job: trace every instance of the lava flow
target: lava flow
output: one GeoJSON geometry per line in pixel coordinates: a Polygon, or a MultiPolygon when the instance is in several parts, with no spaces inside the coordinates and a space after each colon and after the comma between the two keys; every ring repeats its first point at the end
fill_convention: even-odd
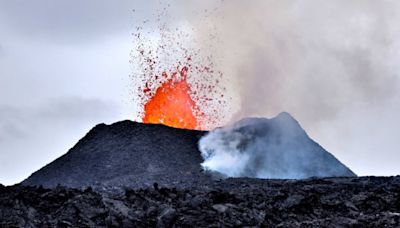
{"type": "MultiPolygon", "coordinates": [[[[160,123],[172,127],[188,129],[201,129],[197,116],[198,110],[199,110],[195,102],[191,97],[191,88],[187,81],[187,76],[188,68],[184,66],[182,69],[172,74],[170,79],[166,73],[163,73],[163,76],[168,79],[156,90],[154,95],[150,99],[144,106],[144,112],[143,123],[160,123]]],[[[150,89],[146,88],[144,92],[150,89]]]]}

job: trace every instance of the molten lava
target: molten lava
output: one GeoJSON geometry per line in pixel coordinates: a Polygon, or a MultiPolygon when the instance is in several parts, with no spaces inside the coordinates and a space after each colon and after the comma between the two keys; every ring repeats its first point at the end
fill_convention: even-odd
{"type": "MultiPolygon", "coordinates": [[[[200,129],[199,122],[196,116],[199,110],[195,102],[191,97],[191,88],[187,81],[187,76],[188,68],[183,66],[182,70],[176,72],[171,75],[172,77],[167,79],[161,86],[157,88],[154,95],[150,99],[144,106],[144,112],[143,123],[153,123],[157,124],[160,123],[172,127],[188,129],[200,129]]],[[[162,76],[169,77],[165,72],[162,76]]],[[[149,90],[147,87],[144,92],[149,90]]]]}

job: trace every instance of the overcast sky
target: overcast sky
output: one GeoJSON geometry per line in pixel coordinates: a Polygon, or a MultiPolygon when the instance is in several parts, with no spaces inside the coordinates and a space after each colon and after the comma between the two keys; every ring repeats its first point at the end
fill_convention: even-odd
{"type": "MultiPolygon", "coordinates": [[[[0,184],[12,184],[21,181],[33,172],[66,152],[95,125],[102,122],[110,123],[125,119],[133,119],[135,105],[132,101],[129,75],[133,72],[129,62],[132,48],[132,33],[135,27],[143,23],[134,20],[133,8],[136,16],[153,17],[161,1],[103,0],[0,0],[0,184]]],[[[369,103],[363,100],[345,107],[346,112],[337,112],[335,118],[322,119],[317,126],[312,123],[313,115],[309,115],[313,110],[299,110],[292,106],[276,105],[268,111],[254,110],[248,105],[245,115],[272,116],[280,111],[288,111],[295,115],[315,139],[350,166],[356,173],[364,175],[392,175],[400,173],[398,146],[399,130],[400,99],[397,92],[392,96],[384,97],[376,103],[369,103]],[[366,118],[359,118],[364,111],[369,113],[366,118]],[[381,125],[377,124],[382,119],[386,120],[381,125]]],[[[310,24],[320,21],[311,16],[308,18],[303,16],[312,15],[322,19],[336,7],[347,7],[347,1],[336,1],[341,3],[331,8],[332,4],[319,13],[310,14],[302,5],[307,5],[307,10],[314,9],[303,1],[293,4],[286,0],[284,5],[275,4],[282,1],[269,1],[268,11],[259,12],[254,10],[261,8],[256,5],[246,12],[261,16],[267,12],[271,13],[269,20],[277,23],[271,25],[256,22],[256,31],[264,24],[268,35],[272,33],[283,51],[281,56],[300,59],[304,57],[293,52],[290,45],[298,45],[309,48],[309,43],[295,43],[288,41],[288,46],[283,45],[290,38],[280,39],[288,30],[297,39],[309,37],[293,31],[291,26],[298,26],[295,21],[304,19],[310,24]],[[286,15],[298,15],[288,22],[279,25],[283,17],[280,13],[286,15]]],[[[330,30],[334,39],[344,33],[357,31],[357,25],[369,30],[368,15],[374,15],[375,9],[400,7],[393,1],[382,1],[383,7],[377,7],[370,1],[355,1],[365,3],[359,14],[365,16],[348,30],[342,30],[348,24],[345,20],[335,26],[336,30],[330,30]]],[[[336,58],[342,58],[341,48],[359,40],[349,39],[347,43],[312,43],[314,54],[310,61],[325,62],[326,55],[318,55],[319,45],[334,44],[336,58]]],[[[191,14],[185,11],[188,6],[195,9],[209,1],[185,1],[177,0],[175,5],[184,20],[191,14]]],[[[398,68],[383,73],[382,78],[389,76],[396,79],[381,85],[392,84],[382,87],[379,91],[398,91],[398,68]]],[[[265,53],[254,55],[255,62],[260,61],[262,66],[275,66],[273,55],[265,53]]],[[[261,79],[261,83],[255,80],[241,84],[257,84],[255,88],[249,85],[247,91],[255,91],[254,88],[265,89],[275,85],[261,79]]],[[[379,46],[385,53],[399,53],[399,46],[397,41],[395,44],[379,46]]],[[[328,73],[332,78],[337,76],[329,69],[336,67],[332,64],[327,67],[317,64],[321,67],[313,69],[328,73]]],[[[316,35],[329,31],[314,29],[305,24],[303,30],[316,35]]],[[[382,20],[396,19],[382,9],[376,16],[387,15],[382,20]]],[[[262,37],[248,32],[249,44],[262,37]]],[[[395,33],[389,33],[375,39],[398,38],[391,34],[399,34],[397,28],[395,33]]],[[[359,58],[360,52],[350,52],[345,58],[359,58]]],[[[352,7],[360,7],[356,4],[348,8],[343,18],[353,14],[352,7]]],[[[390,29],[399,27],[397,21],[386,24],[390,29]]],[[[251,66],[246,67],[254,69],[253,74],[261,74],[266,73],[251,66]]],[[[267,103],[262,104],[257,101],[254,105],[269,107],[267,103]]],[[[391,58],[387,63],[396,63],[399,59],[391,58]]],[[[308,92],[309,87],[294,87],[308,92]]],[[[286,87],[277,93],[285,94],[285,90],[291,90],[286,87]]],[[[234,15],[237,19],[238,13],[233,9],[234,15]]],[[[295,97],[286,96],[286,100],[290,100],[295,97]]],[[[264,49],[256,48],[259,53],[264,49]]],[[[384,27],[379,22],[377,27],[384,27]]],[[[357,33],[362,38],[364,33],[357,33]]],[[[272,46],[278,43],[274,40],[272,46]]],[[[268,72],[274,71],[269,67],[268,72]]],[[[240,4],[238,10],[243,8],[240,4]]]]}
{"type": "Polygon", "coordinates": [[[129,58],[133,29],[132,10],[136,4],[132,1],[119,1],[89,0],[81,1],[59,0],[37,0],[33,1],[15,0],[0,0],[0,183],[9,184],[19,182],[36,170],[63,154],[70,148],[89,130],[96,124],[103,122],[109,123],[129,118],[130,101],[128,77],[130,73],[129,58]]]}

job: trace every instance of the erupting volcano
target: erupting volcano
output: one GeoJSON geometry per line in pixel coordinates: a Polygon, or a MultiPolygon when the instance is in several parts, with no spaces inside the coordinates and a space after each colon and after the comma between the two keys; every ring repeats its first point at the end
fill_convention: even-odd
{"type": "Polygon", "coordinates": [[[134,47],[131,53],[131,62],[135,71],[132,75],[134,101],[137,105],[134,115],[134,120],[146,123],[161,124],[176,128],[199,130],[208,130],[223,125],[229,114],[227,102],[230,98],[226,90],[224,75],[212,51],[198,45],[200,43],[197,37],[192,35],[196,28],[175,28],[159,22],[167,15],[161,12],[158,20],[154,22],[156,27],[150,28],[145,21],[143,26],[138,26],[133,34],[134,47]]]}
{"type": "MultiPolygon", "coordinates": [[[[174,72],[169,76],[165,71],[162,76],[167,79],[161,86],[157,88],[154,95],[150,99],[144,106],[144,112],[143,123],[161,123],[165,125],[178,128],[193,129],[202,129],[199,123],[197,116],[200,110],[191,96],[191,88],[187,81],[188,66],[181,69],[178,68],[176,72],[174,72]]],[[[144,92],[149,91],[149,88],[145,88],[144,92]]]]}

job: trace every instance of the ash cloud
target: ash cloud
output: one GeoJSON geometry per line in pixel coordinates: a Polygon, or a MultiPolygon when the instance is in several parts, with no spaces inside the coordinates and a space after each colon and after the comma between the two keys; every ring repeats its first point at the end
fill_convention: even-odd
{"type": "MultiPolygon", "coordinates": [[[[210,32],[210,27],[216,27],[218,41],[213,40],[213,51],[215,60],[222,69],[229,84],[228,88],[234,100],[233,104],[235,111],[232,115],[232,122],[248,116],[260,116],[271,117],[282,111],[286,111],[295,115],[310,135],[361,175],[373,174],[378,175],[399,174],[400,170],[390,159],[400,160],[397,151],[400,144],[391,138],[400,134],[400,122],[396,116],[400,116],[399,76],[400,42],[400,2],[396,1],[351,0],[327,1],[233,1],[216,2],[205,1],[195,7],[199,8],[216,9],[206,18],[192,19],[199,29],[198,36],[204,38],[203,48],[209,47],[210,40],[206,38],[210,32]]],[[[179,12],[189,19],[193,12],[186,8],[179,12]]],[[[182,8],[189,6],[182,1],[178,1],[182,8]]]]}
{"type": "MultiPolygon", "coordinates": [[[[374,1],[297,1],[254,1],[250,2],[236,1],[226,1],[220,4],[219,9],[211,19],[216,21],[220,43],[216,46],[215,56],[227,73],[225,77],[230,77],[238,93],[238,111],[235,118],[251,115],[273,115],[282,110],[294,112],[304,121],[311,122],[332,118],[346,106],[359,102],[380,101],[394,95],[399,84],[397,61],[399,54],[399,32],[396,13],[400,10],[400,3],[389,1],[378,3],[374,1]],[[314,108],[313,112],[305,111],[314,108]]],[[[206,34],[208,31],[199,31],[206,34]]]]}

